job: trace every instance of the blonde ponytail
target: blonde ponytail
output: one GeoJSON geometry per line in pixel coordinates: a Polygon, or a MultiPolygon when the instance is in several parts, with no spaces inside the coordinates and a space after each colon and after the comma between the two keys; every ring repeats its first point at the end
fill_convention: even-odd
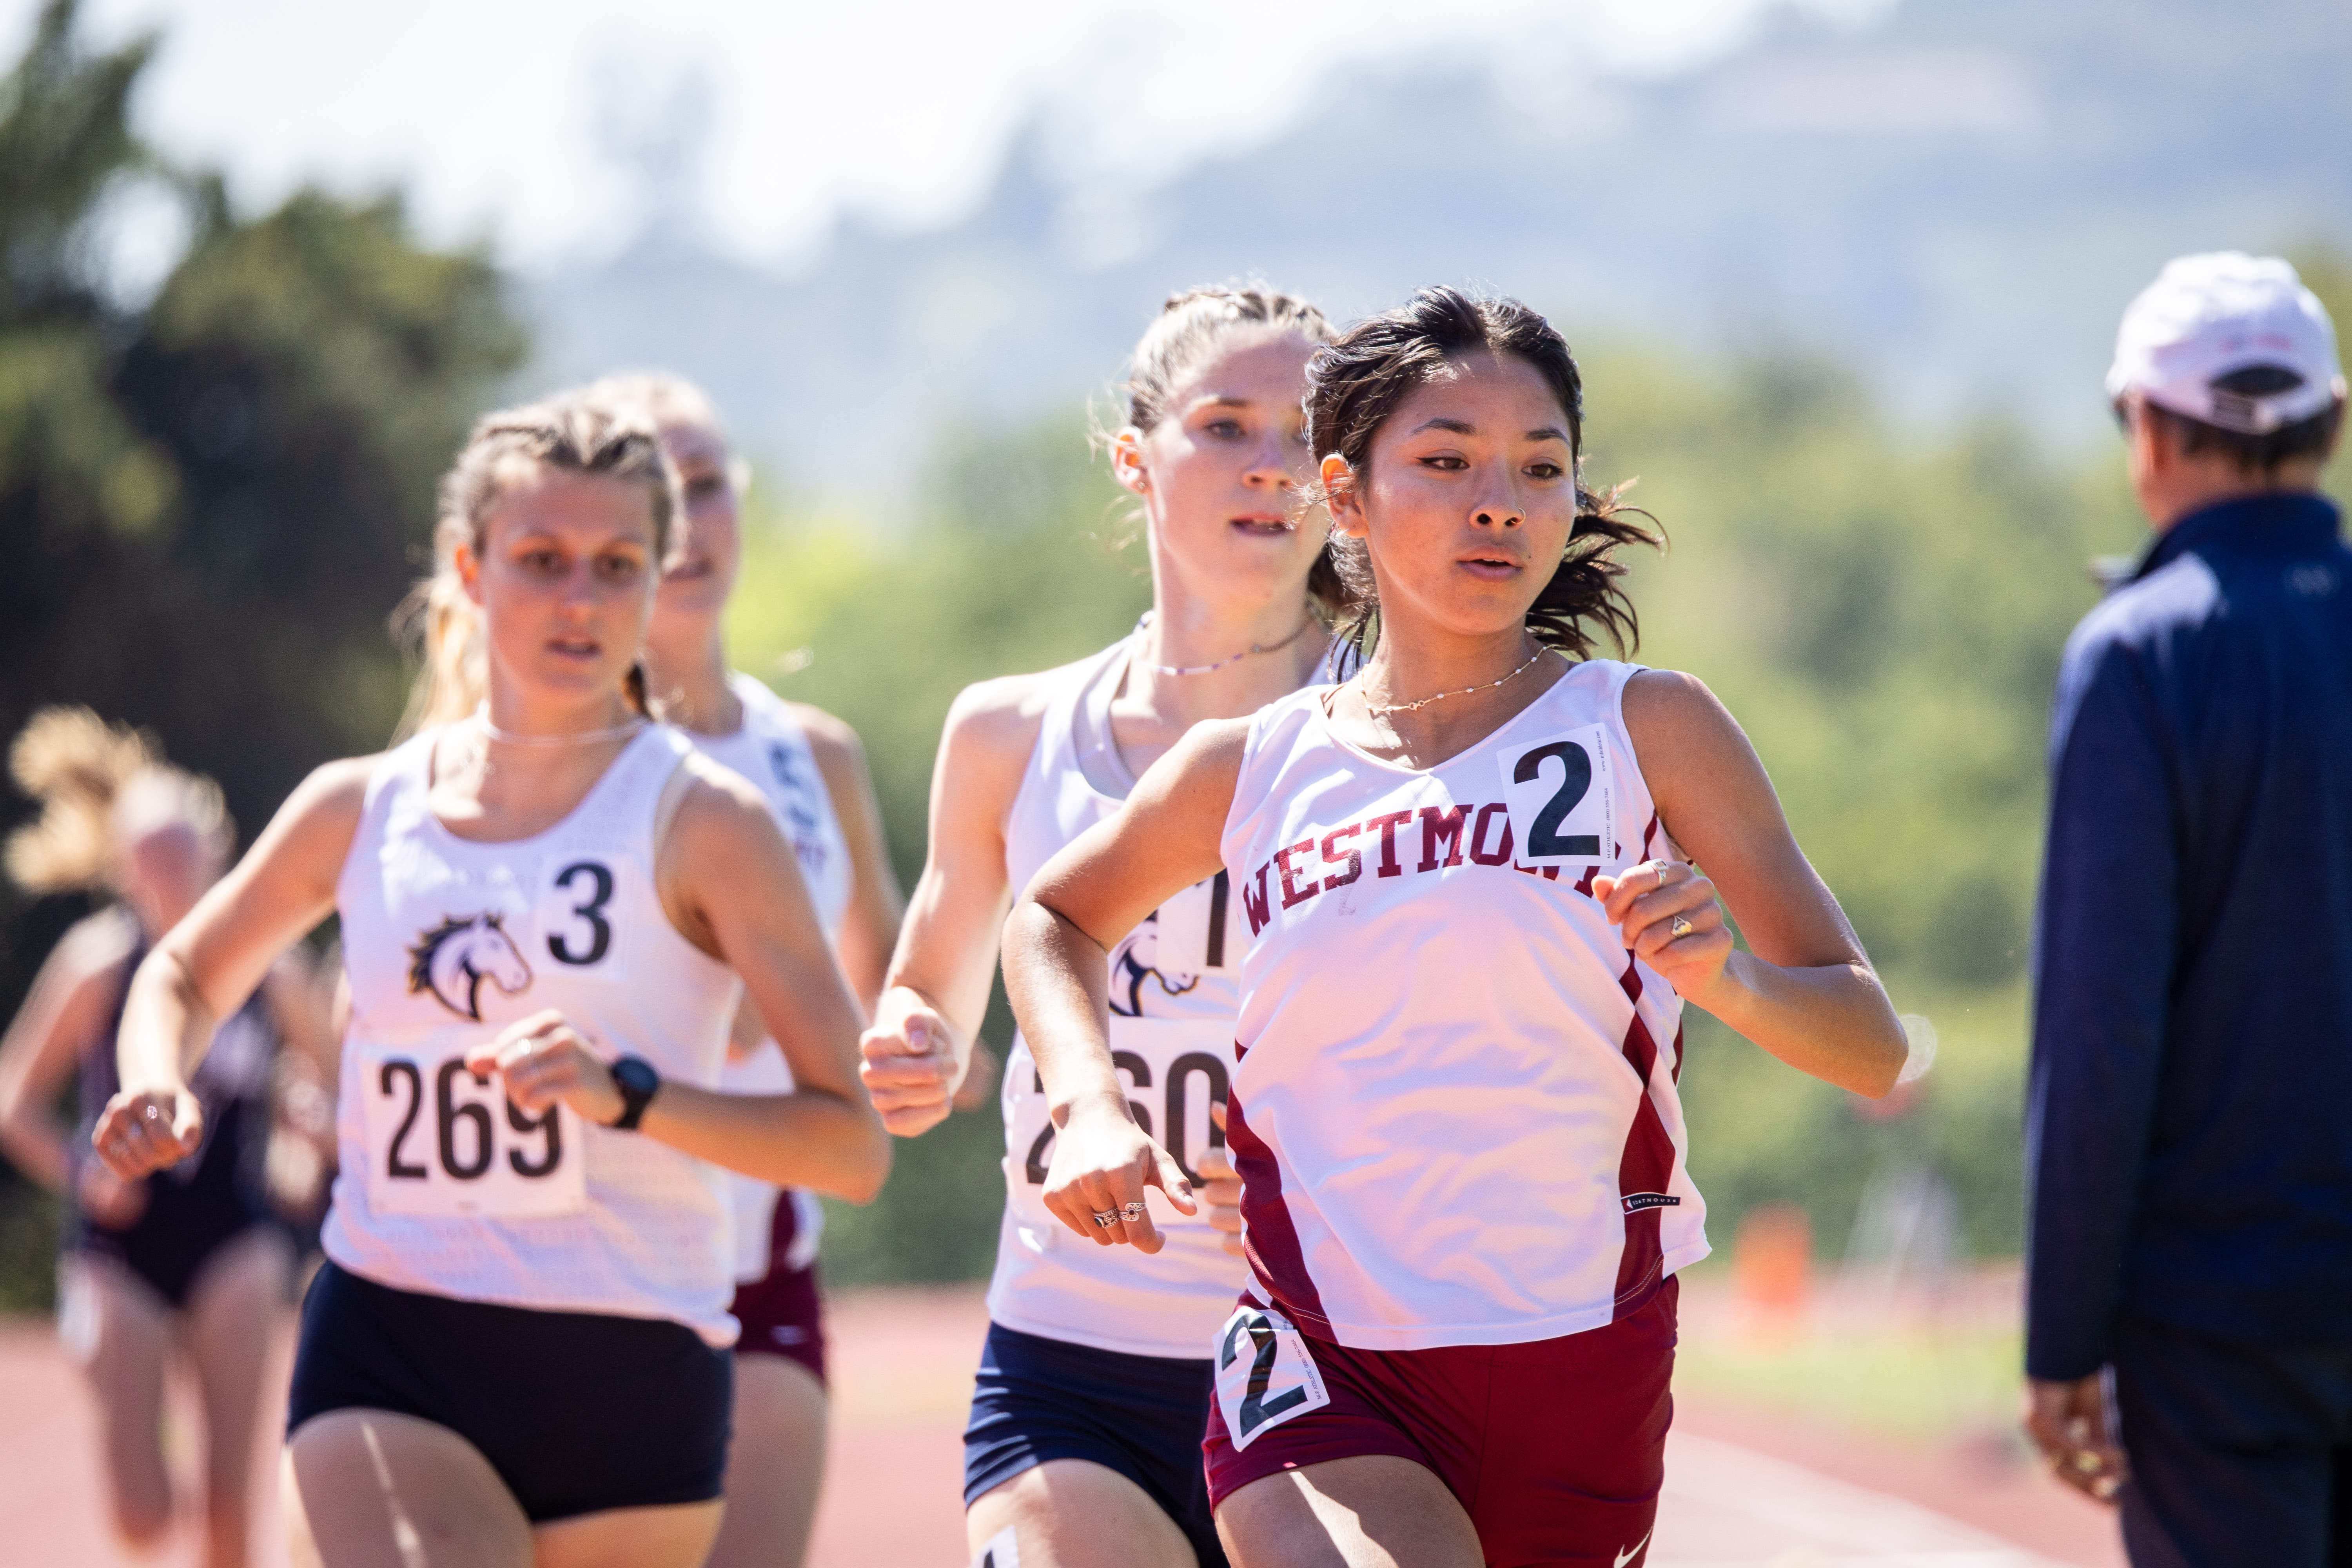
{"type": "Polygon", "coordinates": [[[453,568],[416,583],[394,615],[394,633],[400,645],[417,658],[418,671],[394,739],[404,739],[425,729],[455,721],[475,711],[486,696],[486,653],[482,645],[480,617],[453,568]]]}
{"type": "Polygon", "coordinates": [[[10,747],[9,769],[23,793],[43,805],[40,816],[9,835],[3,858],[9,879],[33,895],[110,888],[115,847],[124,827],[139,832],[164,822],[184,822],[225,856],[234,833],[221,791],[214,781],[170,765],[152,736],[120,724],[110,725],[87,707],[51,707],[36,712],[10,747]]]}

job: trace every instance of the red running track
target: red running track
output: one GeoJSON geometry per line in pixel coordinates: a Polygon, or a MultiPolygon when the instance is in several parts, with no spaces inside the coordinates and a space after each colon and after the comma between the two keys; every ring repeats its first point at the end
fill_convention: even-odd
{"type": "MultiPolygon", "coordinates": [[[[1803,1429],[1780,1417],[1681,1395],[1658,1533],[1649,1562],[1660,1568],[2121,1568],[2112,1517],[2027,1469],[1979,1457],[1911,1449],[1803,1429]]],[[[853,1293],[832,1302],[837,1395],[833,1448],[811,1568],[952,1568],[962,1563],[960,1433],[969,1377],[986,1322],[978,1290],[969,1289],[853,1293]]],[[[95,1466],[96,1436],[87,1398],[44,1321],[20,1320],[0,1328],[0,1562],[39,1568],[194,1563],[192,1538],[159,1556],[134,1557],[110,1541],[95,1466]]],[[[185,1413],[174,1412],[166,1440],[184,1470],[194,1455],[185,1413]]],[[[271,1530],[261,1562],[280,1564],[284,1554],[271,1530]]]]}

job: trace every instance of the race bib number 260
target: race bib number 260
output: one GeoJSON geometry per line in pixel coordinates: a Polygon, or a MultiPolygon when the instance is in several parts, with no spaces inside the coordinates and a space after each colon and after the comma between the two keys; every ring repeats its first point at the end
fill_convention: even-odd
{"type": "Polygon", "coordinates": [[[530,1218],[579,1213],[587,1206],[581,1125],[574,1112],[560,1104],[535,1117],[511,1103],[495,1073],[486,1082],[476,1079],[458,1054],[438,1056],[383,1051],[362,1063],[363,1126],[369,1166],[365,1187],[371,1211],[385,1214],[470,1218],[530,1218]]]}
{"type": "Polygon", "coordinates": [[[1219,1335],[1216,1350],[1216,1397],[1234,1448],[1242,1450],[1265,1431],[1331,1402],[1304,1338],[1280,1311],[1244,1304],[1228,1319],[1219,1335]]]}

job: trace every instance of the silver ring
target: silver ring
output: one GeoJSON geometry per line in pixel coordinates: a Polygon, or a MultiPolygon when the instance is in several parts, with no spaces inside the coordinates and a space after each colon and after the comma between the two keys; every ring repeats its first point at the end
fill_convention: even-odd
{"type": "Polygon", "coordinates": [[[142,1108],[142,1114],[143,1120],[151,1121],[159,1120],[161,1116],[160,1107],[151,1102],[142,1108]]]}
{"type": "Polygon", "coordinates": [[[1092,1215],[1093,1221],[1098,1227],[1108,1228],[1118,1223],[1119,1216],[1116,1212],[1107,1211],[1095,1211],[1092,1215]]]}
{"type": "Polygon", "coordinates": [[[1656,882],[1655,890],[1662,890],[1666,884],[1665,872],[1667,866],[1665,862],[1652,862],[1652,868],[1656,882]]]}
{"type": "Polygon", "coordinates": [[[1131,1221],[1142,1218],[1147,1211],[1147,1204],[1142,1199],[1124,1204],[1121,1208],[1121,1215],[1126,1219],[1131,1221]]]}
{"type": "Polygon", "coordinates": [[[1670,927],[1673,936],[1677,939],[1690,935],[1695,929],[1693,923],[1682,915],[1676,915],[1672,921],[1670,927]]]}

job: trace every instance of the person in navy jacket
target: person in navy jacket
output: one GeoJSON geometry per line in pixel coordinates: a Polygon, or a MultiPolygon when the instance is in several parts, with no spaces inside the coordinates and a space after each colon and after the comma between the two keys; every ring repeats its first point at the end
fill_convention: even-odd
{"type": "Polygon", "coordinates": [[[2347,391],[2326,312],[2284,261],[2226,253],[2176,259],[2126,311],[2107,389],[2128,440],[2131,484],[2157,534],[2138,565],[2074,632],[2059,676],[2051,751],[2051,820],[2035,946],[2037,979],[2029,1109],[2028,1432],[2064,1480],[2120,1507],[2125,1544],[2135,1565],[2352,1562],[2352,559],[2318,479],[2339,437],[2347,391]]]}

